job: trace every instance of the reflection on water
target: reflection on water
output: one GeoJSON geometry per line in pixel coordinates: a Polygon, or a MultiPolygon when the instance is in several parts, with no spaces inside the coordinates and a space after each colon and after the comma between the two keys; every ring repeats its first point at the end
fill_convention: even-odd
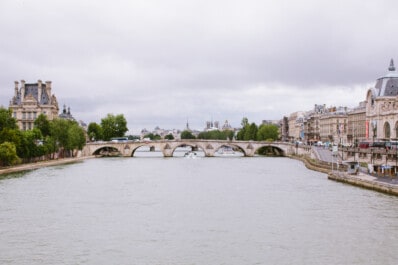
{"type": "MultiPolygon", "coordinates": [[[[227,157],[190,159],[137,156],[133,158],[117,158],[93,159],[77,164],[44,168],[24,173],[18,178],[0,180],[0,264],[334,264],[395,264],[398,257],[398,198],[326,180],[327,175],[307,170],[300,162],[286,158],[244,157],[227,157]]],[[[142,151],[143,156],[151,156],[153,152],[142,151]]],[[[175,153],[183,155],[185,150],[175,153]]]]}

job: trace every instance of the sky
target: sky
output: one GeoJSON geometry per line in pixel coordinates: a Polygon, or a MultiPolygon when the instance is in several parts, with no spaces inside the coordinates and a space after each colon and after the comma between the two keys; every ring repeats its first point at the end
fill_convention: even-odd
{"type": "Polygon", "coordinates": [[[234,127],[239,127],[243,117],[259,125],[264,120],[278,120],[294,112],[312,110],[315,104],[354,107],[366,99],[366,91],[374,85],[376,79],[386,74],[391,58],[398,60],[398,14],[398,0],[337,0],[333,1],[313,0],[296,1],[290,0],[166,0],[0,0],[0,106],[8,107],[14,92],[14,81],[25,80],[27,84],[50,80],[61,111],[64,105],[70,108],[74,117],[87,123],[100,121],[108,114],[124,114],[130,133],[138,135],[143,128],[152,130],[157,126],[166,129],[184,129],[188,121],[191,129],[203,130],[207,121],[219,121],[222,125],[226,119],[234,127]]]}

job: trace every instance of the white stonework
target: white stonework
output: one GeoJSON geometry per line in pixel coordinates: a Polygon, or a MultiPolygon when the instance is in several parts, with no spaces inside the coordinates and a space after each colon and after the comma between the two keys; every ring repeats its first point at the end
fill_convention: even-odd
{"type": "Polygon", "coordinates": [[[43,84],[41,80],[38,80],[37,83],[27,83],[23,80],[21,81],[21,85],[19,88],[19,82],[15,80],[15,90],[14,97],[11,99],[9,108],[12,110],[12,115],[17,121],[18,127],[22,130],[29,130],[34,128],[34,120],[41,114],[45,114],[50,121],[58,117],[58,113],[59,109],[57,100],[54,94],[51,93],[51,81],[47,81],[43,84]]]}

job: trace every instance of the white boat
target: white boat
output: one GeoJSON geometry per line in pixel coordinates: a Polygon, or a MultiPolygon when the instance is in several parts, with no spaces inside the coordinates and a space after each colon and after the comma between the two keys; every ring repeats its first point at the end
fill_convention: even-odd
{"type": "Polygon", "coordinates": [[[190,152],[186,152],[184,155],[185,158],[196,158],[197,157],[197,153],[192,151],[188,151],[190,152]]]}

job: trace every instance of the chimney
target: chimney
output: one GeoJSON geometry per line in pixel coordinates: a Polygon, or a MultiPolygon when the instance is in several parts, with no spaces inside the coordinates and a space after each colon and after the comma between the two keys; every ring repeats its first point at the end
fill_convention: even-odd
{"type": "Polygon", "coordinates": [[[25,94],[25,80],[21,80],[21,100],[24,100],[25,94]]]}
{"type": "Polygon", "coordinates": [[[18,94],[18,90],[19,82],[17,81],[14,82],[15,86],[15,96],[16,98],[18,94]]]}
{"type": "Polygon", "coordinates": [[[51,98],[51,83],[53,82],[49,81],[44,82],[46,83],[46,90],[49,98],[51,98]]]}
{"type": "Polygon", "coordinates": [[[37,100],[40,105],[41,100],[42,90],[42,81],[40,80],[36,81],[38,82],[38,96],[37,100]]]}

